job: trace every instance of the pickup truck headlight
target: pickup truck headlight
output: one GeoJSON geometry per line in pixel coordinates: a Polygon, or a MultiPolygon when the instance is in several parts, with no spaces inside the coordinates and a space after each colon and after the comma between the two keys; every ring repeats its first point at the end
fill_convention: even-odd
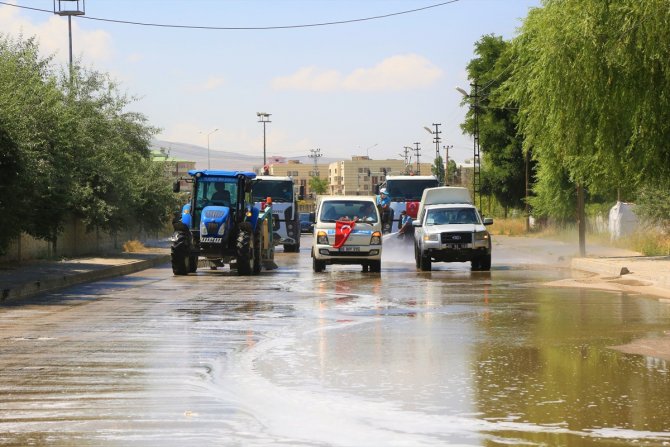
{"type": "Polygon", "coordinates": [[[480,232],[475,232],[475,241],[485,241],[489,240],[490,236],[488,232],[489,231],[484,231],[480,232]]]}
{"type": "Polygon", "coordinates": [[[370,245],[381,245],[382,242],[381,233],[377,231],[373,233],[370,241],[370,245]]]}
{"type": "Polygon", "coordinates": [[[322,231],[319,231],[317,234],[317,244],[322,245],[329,245],[328,238],[326,232],[322,231]]]}
{"type": "Polygon", "coordinates": [[[424,241],[428,241],[437,242],[439,239],[439,233],[434,233],[430,234],[424,234],[423,239],[424,241]]]}

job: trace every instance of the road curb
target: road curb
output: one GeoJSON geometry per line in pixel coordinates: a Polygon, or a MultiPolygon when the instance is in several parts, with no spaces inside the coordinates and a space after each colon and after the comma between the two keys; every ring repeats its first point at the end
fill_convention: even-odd
{"type": "Polygon", "coordinates": [[[50,292],[67,287],[80,284],[138,272],[170,261],[170,255],[157,255],[148,259],[136,260],[130,260],[124,263],[81,272],[65,273],[61,276],[55,277],[50,277],[43,279],[2,289],[0,292],[0,304],[2,304],[23,299],[42,293],[50,292]]]}
{"type": "Polygon", "coordinates": [[[573,258],[571,261],[571,267],[573,270],[577,270],[594,273],[602,275],[618,277],[629,272],[629,270],[625,260],[614,260],[610,259],[604,260],[593,258],[573,258]]]}

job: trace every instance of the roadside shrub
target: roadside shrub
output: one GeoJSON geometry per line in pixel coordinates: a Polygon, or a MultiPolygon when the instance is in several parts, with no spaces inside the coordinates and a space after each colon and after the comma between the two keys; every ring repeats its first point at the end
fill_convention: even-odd
{"type": "Polygon", "coordinates": [[[130,240],[125,242],[122,246],[123,251],[126,252],[130,253],[144,251],[145,247],[143,243],[137,240],[130,240]]]}

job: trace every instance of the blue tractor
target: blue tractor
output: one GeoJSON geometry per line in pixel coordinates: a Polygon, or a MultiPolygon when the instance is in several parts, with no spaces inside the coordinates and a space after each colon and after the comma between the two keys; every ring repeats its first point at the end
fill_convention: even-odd
{"type": "MultiPolygon", "coordinates": [[[[228,264],[241,275],[258,274],[262,268],[273,269],[277,267],[274,260],[272,209],[270,203],[262,203],[256,208],[251,200],[250,193],[256,176],[253,172],[213,170],[191,170],[185,181],[192,184],[190,200],[182,209],[173,222],[174,233],[171,251],[172,270],[175,275],[185,275],[196,272],[200,258],[204,258],[212,269],[228,264]]],[[[181,192],[181,181],[176,181],[173,186],[173,192],[181,192]]]]}

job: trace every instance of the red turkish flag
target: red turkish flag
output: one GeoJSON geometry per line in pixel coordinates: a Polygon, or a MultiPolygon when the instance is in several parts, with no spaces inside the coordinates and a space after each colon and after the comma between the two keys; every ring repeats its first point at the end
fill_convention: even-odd
{"type": "Polygon", "coordinates": [[[349,236],[355,225],[356,221],[339,220],[336,222],[335,241],[333,247],[339,249],[345,243],[349,236]]]}

